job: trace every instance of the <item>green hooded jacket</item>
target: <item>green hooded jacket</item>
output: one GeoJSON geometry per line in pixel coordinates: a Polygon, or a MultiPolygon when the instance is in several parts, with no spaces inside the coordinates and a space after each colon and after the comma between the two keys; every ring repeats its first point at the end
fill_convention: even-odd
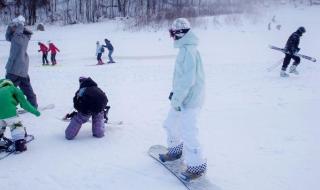
{"type": "Polygon", "coordinates": [[[29,103],[26,99],[23,93],[20,89],[16,88],[10,80],[2,79],[0,79],[0,119],[5,119],[17,116],[17,106],[19,103],[21,107],[27,111],[37,116],[40,116],[40,112],[29,103]]]}

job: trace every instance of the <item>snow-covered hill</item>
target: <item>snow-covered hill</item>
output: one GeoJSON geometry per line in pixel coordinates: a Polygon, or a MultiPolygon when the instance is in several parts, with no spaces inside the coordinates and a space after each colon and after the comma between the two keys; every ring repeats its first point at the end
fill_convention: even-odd
{"type": "MultiPolygon", "coordinates": [[[[147,150],[152,144],[165,144],[165,135],[161,126],[170,105],[168,100],[176,51],[167,31],[151,32],[123,32],[113,23],[106,23],[79,25],[61,27],[50,27],[44,32],[35,32],[29,46],[31,80],[40,105],[52,103],[56,104],[56,109],[44,111],[39,119],[27,113],[21,116],[29,133],[35,135],[36,140],[29,144],[27,152],[0,161],[0,185],[3,190],[41,189],[54,190],[74,189],[81,190],[121,189],[142,190],[184,190],[183,186],[160,165],[148,157],[147,150]],[[75,140],[71,141],[64,140],[64,133],[67,123],[60,121],[59,117],[72,110],[72,98],[78,87],[78,76],[91,76],[107,93],[111,107],[109,121],[124,121],[123,125],[109,125],[105,138],[99,139],[92,138],[90,123],[84,126],[75,140]],[[95,41],[109,38],[115,47],[115,64],[95,67],[95,41]],[[44,42],[51,40],[60,48],[61,53],[57,55],[58,65],[54,67],[42,67],[37,45],[38,39],[44,42]]],[[[307,32],[301,39],[301,52],[319,58],[320,7],[300,9],[283,9],[268,13],[254,25],[247,23],[236,27],[232,26],[211,27],[195,30],[201,41],[199,48],[203,58],[206,74],[207,99],[201,115],[199,126],[201,139],[208,162],[208,178],[222,190],[319,190],[320,165],[319,130],[320,88],[320,64],[303,60],[299,67],[300,75],[285,79],[279,77],[280,66],[269,73],[267,69],[283,58],[283,54],[269,49],[268,44],[283,46],[289,35],[301,25],[306,26],[307,32]],[[278,21],[282,26],[281,30],[267,31],[267,24],[274,14],[278,21]]],[[[8,57],[9,43],[0,42],[0,76],[5,77],[5,64],[8,57]]],[[[0,36],[4,36],[3,29],[0,36]]]]}

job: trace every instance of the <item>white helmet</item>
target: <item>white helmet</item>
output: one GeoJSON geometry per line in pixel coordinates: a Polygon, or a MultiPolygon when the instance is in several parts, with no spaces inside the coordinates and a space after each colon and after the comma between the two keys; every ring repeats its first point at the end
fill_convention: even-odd
{"type": "Polygon", "coordinates": [[[19,23],[24,25],[25,23],[25,18],[21,15],[19,15],[19,16],[13,19],[12,22],[15,23],[19,23]]]}
{"type": "Polygon", "coordinates": [[[170,32],[170,36],[177,40],[181,38],[189,31],[191,27],[190,26],[190,22],[185,18],[179,18],[175,19],[171,27],[170,32]]]}

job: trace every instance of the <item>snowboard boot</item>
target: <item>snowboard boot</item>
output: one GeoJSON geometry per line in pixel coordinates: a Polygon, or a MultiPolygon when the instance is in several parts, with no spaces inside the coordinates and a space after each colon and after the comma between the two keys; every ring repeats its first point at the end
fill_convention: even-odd
{"type": "Polygon", "coordinates": [[[289,77],[289,73],[288,75],[284,70],[281,70],[280,73],[280,77],[289,77]]]}
{"type": "Polygon", "coordinates": [[[181,158],[182,154],[183,144],[181,144],[175,147],[168,148],[168,152],[165,154],[159,154],[159,159],[163,162],[169,161],[173,161],[181,158]]]}
{"type": "Polygon", "coordinates": [[[205,162],[204,164],[197,166],[188,166],[186,170],[187,171],[182,172],[179,177],[184,180],[184,181],[189,182],[192,180],[198,179],[199,178],[205,174],[206,172],[207,165],[205,162]]]}
{"type": "Polygon", "coordinates": [[[103,65],[104,63],[102,61],[98,61],[97,65],[103,65]]]}
{"type": "Polygon", "coordinates": [[[16,153],[20,153],[26,151],[27,149],[26,145],[26,141],[25,139],[22,139],[15,141],[15,149],[16,153]]]}
{"type": "Polygon", "coordinates": [[[293,73],[297,75],[300,73],[296,70],[297,65],[296,67],[296,65],[291,65],[289,69],[289,73],[293,73]]]}

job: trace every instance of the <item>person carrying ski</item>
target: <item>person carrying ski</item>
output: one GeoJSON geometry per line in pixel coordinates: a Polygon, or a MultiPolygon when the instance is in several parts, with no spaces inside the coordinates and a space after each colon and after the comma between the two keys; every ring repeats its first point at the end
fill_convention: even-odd
{"type": "Polygon", "coordinates": [[[22,108],[31,113],[37,116],[40,116],[40,112],[35,108],[31,105],[29,101],[25,99],[25,97],[23,93],[20,89],[15,87],[12,81],[5,79],[0,79],[0,134],[0,138],[3,138],[6,127],[10,127],[11,134],[15,147],[15,152],[22,152],[27,150],[25,138],[26,134],[26,130],[22,123],[22,121],[19,117],[16,110],[19,103],[22,108]]]}
{"type": "Polygon", "coordinates": [[[31,85],[30,78],[28,74],[29,64],[29,58],[27,53],[27,49],[29,41],[31,37],[32,33],[31,31],[24,27],[25,19],[24,17],[20,15],[12,21],[7,28],[6,35],[5,33],[6,40],[10,42],[11,44],[10,50],[10,54],[6,66],[6,79],[10,79],[14,84],[16,86],[20,87],[20,88],[26,96],[28,101],[35,107],[38,108],[37,100],[36,96],[31,85]]]}
{"type": "MultiPolygon", "coordinates": [[[[104,109],[106,108],[108,101],[106,94],[97,86],[97,83],[90,78],[80,77],[79,80],[80,86],[79,90],[75,94],[73,100],[74,104],[74,108],[78,111],[71,114],[71,120],[68,126],[65,131],[65,135],[66,139],[71,140],[75,138],[79,131],[82,125],[88,121],[91,116],[92,118],[92,132],[94,137],[100,138],[104,136],[105,129],[104,116],[104,109]]],[[[69,114],[67,114],[65,118],[68,118],[69,114]]]]}
{"type": "Polygon", "coordinates": [[[286,73],[286,70],[292,58],[294,61],[294,63],[290,66],[289,71],[289,73],[293,73],[297,75],[300,73],[296,70],[296,69],[300,62],[300,57],[296,55],[300,50],[299,46],[298,48],[300,42],[300,38],[306,31],[304,27],[299,27],[296,32],[292,33],[288,40],[287,41],[285,48],[286,53],[285,56],[282,67],[280,72],[280,76],[283,77],[289,77],[289,74],[286,73]]]}
{"type": "Polygon", "coordinates": [[[99,41],[97,41],[96,44],[96,51],[97,61],[98,61],[97,65],[103,65],[104,63],[101,58],[103,53],[104,53],[104,48],[102,44],[101,46],[99,41]]]}
{"type": "Polygon", "coordinates": [[[38,51],[38,52],[42,52],[42,61],[43,65],[42,63],[43,67],[45,65],[49,65],[49,62],[47,58],[49,49],[48,48],[46,45],[40,42],[38,42],[38,44],[40,48],[38,51]]]}
{"type": "Polygon", "coordinates": [[[56,56],[57,52],[61,52],[60,51],[53,43],[49,41],[49,50],[51,53],[51,59],[52,65],[56,65],[57,64],[56,60],[56,56]]]}
{"type": "Polygon", "coordinates": [[[105,41],[105,45],[102,46],[107,48],[109,52],[108,55],[109,61],[106,63],[115,63],[115,62],[112,57],[112,56],[114,49],[114,48],[111,43],[108,39],[103,40],[105,41]]]}
{"type": "Polygon", "coordinates": [[[160,154],[159,159],[164,162],[176,160],[181,158],[183,151],[185,155],[185,161],[187,165],[187,169],[179,175],[181,178],[187,181],[195,179],[205,174],[207,166],[206,160],[203,158],[202,151],[198,138],[197,118],[204,101],[204,74],[201,57],[197,49],[198,39],[192,31],[188,20],[184,18],[179,18],[174,21],[170,30],[170,35],[174,40],[174,47],[179,49],[175,64],[172,90],[168,99],[171,101],[171,107],[167,117],[164,122],[163,126],[167,133],[167,138],[168,152],[165,154],[160,154]]]}

